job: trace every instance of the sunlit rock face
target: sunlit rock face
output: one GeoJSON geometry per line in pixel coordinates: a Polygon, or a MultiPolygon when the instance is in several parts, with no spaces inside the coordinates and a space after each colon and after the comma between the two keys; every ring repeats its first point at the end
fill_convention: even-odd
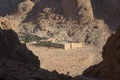
{"type": "Polygon", "coordinates": [[[61,0],[61,3],[64,16],[66,16],[68,18],[79,19],[83,18],[83,16],[89,17],[93,18],[93,14],[90,0],[70,0],[72,1],[66,0],[61,0]]]}

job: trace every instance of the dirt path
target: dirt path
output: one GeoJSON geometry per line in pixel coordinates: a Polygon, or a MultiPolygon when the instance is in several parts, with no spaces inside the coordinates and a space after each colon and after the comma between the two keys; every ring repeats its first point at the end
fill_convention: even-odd
{"type": "Polygon", "coordinates": [[[33,51],[33,53],[39,57],[41,65],[40,66],[41,68],[51,71],[56,70],[57,72],[67,74],[73,76],[80,75],[85,69],[89,67],[89,66],[101,61],[101,56],[102,55],[98,54],[97,53],[94,49],[90,47],[86,47],[75,49],[67,50],[52,48],[43,47],[27,44],[28,48],[33,51]]]}

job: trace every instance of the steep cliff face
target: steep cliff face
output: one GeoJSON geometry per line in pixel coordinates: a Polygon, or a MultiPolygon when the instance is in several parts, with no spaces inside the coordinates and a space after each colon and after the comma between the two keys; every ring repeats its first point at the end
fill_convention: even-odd
{"type": "Polygon", "coordinates": [[[120,8],[119,2],[120,2],[119,0],[103,0],[104,4],[106,8],[107,9],[113,11],[114,11],[120,8]]]}
{"type": "MultiPolygon", "coordinates": [[[[69,41],[82,42],[93,45],[102,47],[109,36],[110,33],[108,28],[115,30],[119,24],[119,12],[120,14],[119,7],[119,1],[117,0],[109,0],[111,1],[103,0],[70,0],[72,1],[66,0],[25,0],[20,3],[19,4],[15,9],[11,11],[10,16],[11,16],[19,21],[20,24],[19,31],[25,31],[32,32],[40,34],[53,34],[53,36],[51,37],[63,39],[65,40],[68,39],[69,41]],[[55,31],[58,31],[58,34],[55,34],[55,31]]],[[[6,4],[7,4],[7,0],[6,0],[6,4]]]]}
{"type": "Polygon", "coordinates": [[[62,9],[64,16],[68,17],[66,18],[71,18],[79,20],[83,18],[84,17],[90,18],[88,17],[93,18],[93,11],[91,6],[91,2],[88,0],[70,0],[72,1],[66,0],[61,0],[62,9]]]}
{"type": "Polygon", "coordinates": [[[7,59],[24,62],[27,63],[28,60],[30,64],[37,64],[35,65],[39,67],[39,61],[37,60],[33,57],[31,56],[34,54],[30,54],[33,52],[27,50],[26,46],[21,44],[20,43],[18,37],[16,32],[15,34],[15,30],[17,33],[17,26],[14,25],[14,23],[11,23],[11,20],[6,18],[1,17],[0,20],[0,58],[7,59]],[[21,58],[22,57],[24,58],[21,58]]]}
{"type": "Polygon", "coordinates": [[[28,50],[28,49],[25,44],[21,44],[18,38],[17,34],[14,29],[16,27],[18,26],[14,26],[14,28],[11,25],[14,23],[10,23],[9,20],[6,19],[8,18],[5,18],[1,17],[0,20],[0,80],[65,80],[63,79],[68,80],[70,80],[71,77],[63,75],[64,74],[58,74],[56,71],[50,72],[46,70],[40,68],[39,65],[40,67],[40,62],[37,56],[36,56],[31,52],[33,51],[28,50]],[[8,25],[9,22],[10,24],[8,25]]]}
{"type": "Polygon", "coordinates": [[[19,3],[23,1],[24,0],[1,0],[0,3],[0,15],[5,15],[10,13],[10,11],[14,9],[19,3]]]}
{"type": "Polygon", "coordinates": [[[91,0],[92,8],[93,6],[94,17],[99,18],[97,19],[102,19],[106,22],[104,23],[107,23],[112,30],[116,30],[117,28],[120,24],[119,25],[120,18],[120,14],[119,16],[120,12],[120,7],[119,3],[120,1],[118,0],[91,0]]]}
{"type": "Polygon", "coordinates": [[[72,1],[66,0],[61,0],[61,5],[63,13],[66,18],[69,18],[78,19],[78,14],[79,10],[77,5],[77,1],[75,0],[70,0],[72,1]]]}
{"type": "Polygon", "coordinates": [[[28,13],[29,12],[30,12],[34,5],[34,2],[33,2],[29,0],[24,0],[23,2],[19,3],[15,9],[12,10],[14,11],[11,11],[10,15],[14,17],[20,24],[22,20],[24,20],[28,13]]]}
{"type": "Polygon", "coordinates": [[[120,78],[119,73],[120,75],[120,67],[119,69],[120,65],[120,28],[119,28],[116,33],[111,36],[107,41],[106,45],[104,46],[102,55],[103,57],[103,61],[99,64],[89,68],[89,69],[84,72],[84,75],[86,75],[90,77],[94,77],[101,78],[109,80],[119,80],[120,78]]]}
{"type": "MultiPolygon", "coordinates": [[[[22,69],[26,68],[25,70],[28,75],[23,79],[27,80],[25,79],[32,74],[28,72],[32,70],[33,70],[32,78],[36,76],[34,73],[39,74],[38,77],[42,78],[46,80],[50,80],[47,78],[51,78],[51,76],[48,76],[44,75],[44,77],[41,76],[43,71],[42,70],[41,75],[39,72],[38,68],[35,67],[36,66],[38,67],[40,63],[39,62],[38,58],[34,55],[33,56],[32,52],[27,49],[25,45],[21,44],[20,43],[17,35],[14,31],[16,31],[17,32],[16,24],[10,24],[15,22],[11,19],[11,17],[19,20],[20,18],[20,28],[22,29],[26,28],[30,32],[34,32],[39,33],[44,31],[45,35],[50,33],[51,35],[52,33],[52,38],[56,37],[61,39],[65,39],[65,40],[69,39],[73,41],[80,42],[85,42],[89,44],[102,47],[104,44],[110,33],[107,27],[109,27],[114,30],[120,25],[119,20],[120,22],[120,11],[119,0],[50,0],[19,0],[1,0],[0,3],[0,15],[5,15],[9,13],[9,11],[11,15],[5,16],[8,18],[0,18],[0,62],[1,60],[0,64],[3,66],[0,66],[0,72],[1,70],[0,76],[4,77],[4,73],[7,77],[12,75],[13,74],[9,74],[13,69],[17,67],[17,72],[21,71],[19,75],[23,74],[23,72],[18,69],[24,70],[22,69]],[[34,71],[32,68],[28,69],[29,66],[25,64],[27,64],[35,66],[34,71]],[[16,9],[15,10],[14,12],[13,8],[19,3],[20,3],[16,9]],[[39,31],[32,31],[36,29],[37,27],[39,31]],[[20,65],[24,66],[24,67],[21,68],[18,66],[20,65]],[[9,65],[12,61],[14,65],[9,65]],[[15,64],[17,60],[18,64],[18,65],[15,64]],[[37,71],[38,70],[38,73],[34,72],[35,70],[37,71]],[[5,71],[8,71],[7,76],[5,71]],[[103,19],[104,20],[99,20],[99,19],[103,19]],[[10,67],[9,69],[6,67],[10,67]],[[11,29],[15,30],[13,31],[11,29]],[[12,12],[10,11],[13,10],[12,12]]],[[[120,68],[119,70],[120,64],[120,33],[120,29],[117,29],[119,30],[108,39],[103,51],[102,56],[103,54],[103,61],[99,64],[95,66],[92,67],[84,72],[84,76],[85,75],[89,77],[94,77],[102,79],[113,80],[120,80],[120,68]]],[[[51,80],[60,80],[62,79],[57,79],[55,78],[51,80]]],[[[16,74],[16,71],[14,71],[14,74],[16,74]]],[[[53,74],[57,75],[57,72],[53,74]]],[[[21,76],[18,77],[21,78],[21,76]]],[[[27,30],[22,30],[25,31],[27,30]]]]}
{"type": "MultiPolygon", "coordinates": [[[[58,38],[64,40],[78,42],[84,42],[91,45],[94,45],[101,48],[104,44],[109,35],[109,30],[107,29],[108,27],[104,22],[103,20],[99,20],[93,17],[93,11],[91,1],[87,0],[70,0],[72,1],[66,0],[50,0],[52,1],[46,0],[41,0],[37,2],[36,2],[32,8],[30,8],[30,9],[31,10],[26,13],[27,15],[23,21],[22,20],[23,24],[22,22],[20,31],[25,31],[24,28],[25,27],[28,32],[32,32],[40,34],[45,34],[41,36],[46,36],[50,37],[46,34],[52,34],[54,35],[50,38],[58,38]],[[57,31],[57,35],[56,33],[57,31]],[[42,33],[41,32],[42,30],[42,33]],[[48,32],[50,33],[47,33],[48,32]]],[[[29,8],[29,4],[28,6],[26,5],[26,9],[27,7],[29,8]]],[[[16,16],[17,18],[20,16],[16,16]]],[[[24,3],[23,1],[21,4],[24,3]]],[[[22,12],[24,12],[23,10],[22,12]]],[[[20,5],[19,6],[20,8],[20,5]]]]}
{"type": "MultiPolygon", "coordinates": [[[[72,1],[66,0],[50,0],[52,1],[46,0],[30,0],[32,3],[38,3],[34,5],[40,5],[38,6],[37,7],[35,11],[34,9],[35,13],[34,11],[31,16],[36,15],[38,11],[39,12],[44,12],[44,9],[47,8],[52,8],[53,12],[59,14],[60,14],[67,18],[68,19],[73,18],[71,19],[75,19],[80,22],[81,22],[81,18],[83,20],[87,19],[91,20],[89,19],[96,17],[94,18],[103,19],[109,26],[109,27],[113,29],[114,30],[116,30],[118,25],[120,25],[119,23],[120,17],[119,19],[120,15],[119,17],[120,9],[119,3],[120,1],[118,0],[70,0],[72,1]]],[[[8,14],[21,2],[25,1],[25,2],[29,1],[29,0],[15,0],[17,1],[11,0],[1,0],[0,5],[0,15],[6,15],[6,13],[8,14]]],[[[24,6],[27,6],[27,8],[30,8],[30,6],[25,4],[21,9],[25,9],[24,6]]],[[[29,3],[31,6],[31,8],[33,4],[29,3]]],[[[26,15],[28,14],[23,14],[26,15]]]]}

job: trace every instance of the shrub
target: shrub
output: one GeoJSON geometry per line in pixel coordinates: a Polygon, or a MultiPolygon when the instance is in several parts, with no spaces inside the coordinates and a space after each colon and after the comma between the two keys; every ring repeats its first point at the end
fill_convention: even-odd
{"type": "Polygon", "coordinates": [[[43,38],[36,35],[26,34],[23,35],[19,38],[23,41],[27,43],[27,42],[38,41],[42,39],[43,38]]]}

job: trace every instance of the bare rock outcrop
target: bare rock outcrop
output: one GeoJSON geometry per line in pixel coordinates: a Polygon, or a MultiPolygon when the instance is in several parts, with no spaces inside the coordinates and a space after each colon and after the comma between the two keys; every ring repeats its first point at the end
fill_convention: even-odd
{"type": "MultiPolygon", "coordinates": [[[[92,7],[91,1],[85,0],[70,0],[72,1],[66,0],[50,0],[52,1],[46,0],[41,0],[34,4],[34,5],[32,9],[27,13],[27,17],[21,22],[24,22],[20,25],[20,29],[18,30],[25,32],[31,32],[39,34],[42,34],[42,36],[47,36],[51,38],[58,38],[62,40],[78,42],[83,42],[87,44],[96,46],[100,48],[104,47],[103,46],[110,34],[107,24],[105,24],[104,20],[99,20],[92,16],[94,15],[92,7]]],[[[29,7],[28,5],[27,7],[29,7]]]]}
{"type": "Polygon", "coordinates": [[[35,3],[29,0],[25,0],[20,3],[18,5],[15,9],[14,8],[12,12],[11,10],[10,16],[11,15],[16,19],[20,22],[19,23],[23,20],[24,20],[27,15],[30,10],[31,12],[32,7],[33,9],[34,4],[35,3]]]}
{"type": "Polygon", "coordinates": [[[87,20],[87,18],[91,19],[89,18],[93,18],[93,12],[91,4],[91,2],[87,0],[70,0],[72,1],[66,0],[61,0],[61,2],[63,14],[66,18],[70,18],[77,19],[79,22],[84,16],[87,20]]]}
{"type": "Polygon", "coordinates": [[[3,30],[10,30],[11,29],[17,33],[18,31],[18,23],[15,19],[14,21],[14,18],[10,17],[0,17],[0,28],[3,30]]]}
{"type": "Polygon", "coordinates": [[[70,80],[71,77],[61,74],[58,74],[56,71],[50,72],[46,70],[40,68],[39,65],[40,67],[40,62],[37,56],[36,56],[31,52],[33,51],[28,50],[28,49],[25,44],[21,44],[18,38],[17,32],[16,34],[14,27],[15,28],[17,28],[17,26],[12,27],[12,22],[10,26],[9,22],[10,23],[6,18],[2,17],[0,19],[0,80],[70,80]]]}
{"type": "Polygon", "coordinates": [[[120,67],[119,69],[120,65],[120,55],[119,57],[120,53],[120,28],[119,28],[116,33],[111,36],[107,41],[106,45],[104,46],[102,54],[103,58],[103,61],[99,64],[89,68],[89,69],[84,72],[84,76],[85,75],[89,77],[94,77],[102,79],[113,80],[119,80],[120,78],[119,73],[120,75],[120,67]]]}
{"type": "Polygon", "coordinates": [[[18,38],[17,33],[14,32],[17,31],[17,26],[14,25],[14,23],[12,23],[12,21],[6,18],[1,17],[0,20],[0,56],[1,54],[0,58],[7,58],[13,60],[19,60],[24,62],[27,63],[37,64],[38,67],[39,65],[39,60],[36,60],[33,56],[32,58],[33,54],[31,54],[31,51],[28,51],[25,45],[21,45],[18,38]]]}
{"type": "MultiPolygon", "coordinates": [[[[23,32],[36,33],[40,35],[41,36],[46,36],[49,38],[58,38],[62,40],[77,42],[82,42],[87,44],[96,46],[100,48],[104,47],[103,46],[110,34],[108,27],[110,27],[103,21],[105,20],[99,20],[94,17],[94,14],[93,2],[89,0],[70,0],[72,1],[66,0],[22,0],[15,8],[10,11],[10,15],[6,16],[9,17],[9,16],[17,20],[19,24],[18,30],[20,31],[18,32],[23,32]]],[[[5,4],[7,4],[6,2],[5,4]]]]}

